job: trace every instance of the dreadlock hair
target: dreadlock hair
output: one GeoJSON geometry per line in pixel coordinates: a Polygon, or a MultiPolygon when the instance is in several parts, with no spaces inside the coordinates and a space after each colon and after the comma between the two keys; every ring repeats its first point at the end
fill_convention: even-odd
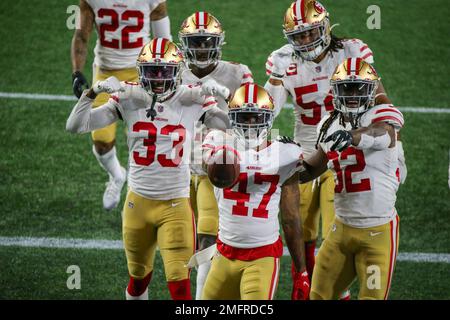
{"type": "Polygon", "coordinates": [[[347,39],[338,37],[332,34],[331,35],[331,40],[329,46],[327,47],[327,51],[336,52],[338,52],[339,49],[343,49],[343,41],[344,41],[347,39]]]}

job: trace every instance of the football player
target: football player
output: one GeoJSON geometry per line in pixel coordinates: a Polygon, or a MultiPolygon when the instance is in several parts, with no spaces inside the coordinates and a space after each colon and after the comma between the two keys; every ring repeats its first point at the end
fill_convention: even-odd
{"type": "Polygon", "coordinates": [[[399,225],[399,219],[395,208],[396,194],[400,182],[396,174],[398,166],[398,153],[396,137],[398,131],[404,124],[403,116],[399,110],[388,104],[375,105],[377,88],[380,79],[372,66],[360,58],[347,58],[337,69],[331,79],[334,109],[331,115],[325,117],[318,126],[318,150],[304,160],[304,170],[300,175],[300,181],[309,181],[323,174],[328,168],[327,164],[331,162],[331,168],[336,176],[335,199],[336,218],[318,253],[312,281],[311,299],[336,299],[343,290],[347,288],[357,276],[359,283],[359,299],[387,299],[397,256],[399,225]]]}
{"type": "Polygon", "coordinates": [[[87,132],[103,127],[121,119],[125,122],[128,132],[129,160],[129,189],[123,211],[123,237],[130,279],[126,292],[127,299],[148,299],[148,285],[152,275],[155,250],[158,245],[162,257],[169,290],[173,299],[191,299],[189,273],[185,266],[195,249],[195,222],[189,203],[189,156],[195,122],[209,109],[210,116],[205,124],[215,128],[226,129],[230,124],[226,113],[217,108],[212,93],[226,97],[230,94],[228,89],[219,85],[197,86],[189,86],[179,85],[183,64],[182,54],[175,44],[164,38],[156,38],[143,47],[138,57],[137,63],[139,83],[120,82],[114,77],[98,82],[89,90],[85,90],[73,110],[67,122],[67,130],[80,133],[87,132]],[[114,93],[106,104],[94,109],[90,108],[100,92],[114,93]]]}
{"type": "Polygon", "coordinates": [[[217,241],[217,251],[212,260],[212,264],[202,294],[202,299],[245,299],[269,300],[274,298],[278,282],[280,258],[283,252],[283,246],[279,231],[278,213],[281,212],[282,225],[287,245],[294,264],[294,284],[292,292],[292,299],[307,299],[309,294],[309,280],[304,260],[304,246],[302,238],[301,223],[298,214],[299,207],[298,170],[302,155],[302,150],[296,143],[268,141],[268,135],[272,125],[274,107],[270,95],[261,87],[255,84],[246,84],[237,90],[229,105],[229,115],[232,127],[231,135],[216,130],[209,133],[203,143],[205,162],[210,163],[219,152],[227,152],[240,158],[240,173],[233,186],[223,189],[215,188],[219,211],[219,229],[217,241]]]}
{"type": "MultiPolygon", "coordinates": [[[[136,58],[144,44],[149,41],[150,28],[154,36],[171,39],[170,30],[170,22],[167,12],[165,0],[130,0],[125,2],[121,0],[80,0],[80,28],[75,31],[72,41],[71,52],[72,68],[73,72],[72,79],[74,93],[79,99],[83,90],[88,87],[88,82],[83,74],[84,67],[86,62],[89,39],[95,25],[98,37],[94,51],[95,56],[93,66],[93,83],[113,76],[122,81],[138,81],[138,76],[135,65],[136,58]]],[[[108,173],[109,177],[103,197],[103,206],[107,211],[116,207],[120,201],[121,190],[126,180],[126,170],[121,166],[117,157],[115,145],[116,123],[103,128],[92,131],[93,152],[101,167],[108,173]]],[[[107,103],[109,96],[106,92],[102,92],[94,99],[93,108],[107,103]]]]}
{"type": "MultiPolygon", "coordinates": [[[[179,32],[179,38],[182,50],[188,62],[188,70],[182,74],[182,83],[187,84],[206,84],[211,79],[230,90],[231,96],[243,84],[253,82],[252,74],[246,65],[221,60],[222,48],[224,41],[225,34],[220,23],[217,18],[206,12],[196,12],[185,19],[179,32]]],[[[208,133],[201,120],[196,127],[196,133],[192,150],[191,177],[191,191],[190,196],[194,211],[197,217],[197,230],[200,251],[215,243],[218,230],[218,209],[212,186],[203,168],[201,159],[202,153],[201,147],[203,139],[208,133]]],[[[210,261],[199,266],[197,272],[196,299],[200,299],[203,286],[210,267],[210,261]]],[[[218,106],[224,111],[228,111],[225,99],[217,97],[218,106]]],[[[207,111],[205,117],[209,116],[207,111]]]]}
{"type": "MultiPolygon", "coordinates": [[[[368,63],[374,63],[373,54],[368,45],[357,39],[341,39],[332,34],[330,24],[328,11],[317,1],[311,0],[299,0],[292,3],[286,12],[284,19],[283,29],[288,44],[275,51],[270,55],[266,64],[267,73],[270,77],[265,86],[269,93],[273,96],[276,109],[275,114],[279,113],[289,94],[294,102],[295,125],[294,136],[296,141],[300,143],[306,156],[310,155],[316,150],[315,146],[317,138],[316,130],[319,122],[333,110],[332,99],[330,92],[330,79],[337,66],[345,59],[351,57],[360,57],[368,63]]],[[[314,253],[318,234],[320,213],[322,217],[322,238],[326,237],[334,217],[334,180],[331,171],[327,170],[319,177],[313,181],[300,185],[301,193],[300,203],[306,248],[306,258],[308,273],[312,276],[314,264],[314,253]]],[[[375,94],[376,104],[387,104],[391,103],[385,92],[383,86],[380,81],[375,94]]],[[[406,176],[406,166],[404,165],[404,157],[400,157],[403,161],[401,168],[403,181],[406,176]]],[[[398,141],[399,152],[403,155],[403,149],[398,141]]]]}

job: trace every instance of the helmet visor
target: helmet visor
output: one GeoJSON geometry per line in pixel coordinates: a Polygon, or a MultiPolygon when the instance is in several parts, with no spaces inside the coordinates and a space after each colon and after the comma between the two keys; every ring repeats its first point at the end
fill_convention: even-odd
{"type": "Polygon", "coordinates": [[[221,42],[222,42],[222,37],[219,35],[190,35],[186,36],[183,36],[182,39],[184,50],[188,59],[190,59],[192,63],[197,64],[201,64],[208,65],[218,60],[219,59],[221,42]]]}
{"type": "Polygon", "coordinates": [[[149,65],[139,65],[140,80],[143,86],[155,94],[162,94],[173,88],[174,84],[175,84],[178,71],[178,66],[159,64],[153,64],[149,65]]]}
{"type": "Polygon", "coordinates": [[[340,81],[333,84],[333,93],[339,105],[343,106],[347,112],[353,112],[360,113],[367,110],[367,109],[374,99],[374,95],[375,83],[371,81],[357,80],[350,80],[346,81],[340,81]]]}

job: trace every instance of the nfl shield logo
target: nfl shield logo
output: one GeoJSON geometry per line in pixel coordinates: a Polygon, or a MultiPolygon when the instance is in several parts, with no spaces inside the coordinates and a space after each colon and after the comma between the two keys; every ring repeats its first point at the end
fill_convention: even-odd
{"type": "Polygon", "coordinates": [[[157,109],[159,113],[162,113],[164,110],[164,106],[162,105],[158,105],[157,109]]]}
{"type": "Polygon", "coordinates": [[[321,71],[321,66],[316,66],[315,71],[316,69],[316,72],[320,73],[321,71]]]}

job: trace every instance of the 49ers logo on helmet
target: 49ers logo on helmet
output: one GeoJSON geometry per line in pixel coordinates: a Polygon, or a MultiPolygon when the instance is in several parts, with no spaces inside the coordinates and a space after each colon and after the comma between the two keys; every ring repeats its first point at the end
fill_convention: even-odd
{"type": "Polygon", "coordinates": [[[320,14],[320,13],[324,12],[325,9],[324,8],[319,2],[315,1],[313,2],[315,3],[313,3],[315,11],[320,14]]]}

